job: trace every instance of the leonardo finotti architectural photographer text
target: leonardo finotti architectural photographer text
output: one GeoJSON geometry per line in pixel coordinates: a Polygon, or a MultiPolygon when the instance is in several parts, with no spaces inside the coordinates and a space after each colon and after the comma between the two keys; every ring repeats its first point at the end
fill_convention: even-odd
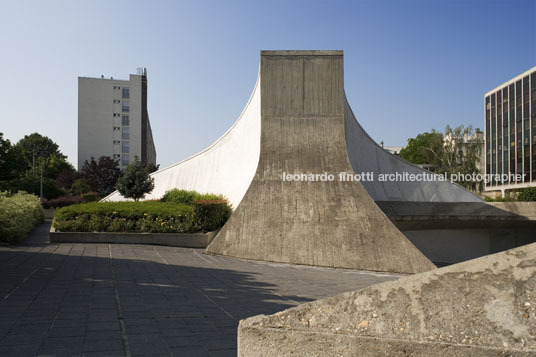
{"type": "Polygon", "coordinates": [[[376,180],[382,182],[390,181],[403,182],[439,182],[443,181],[458,182],[476,182],[483,181],[487,183],[492,181],[503,182],[517,182],[522,181],[524,175],[518,174],[482,174],[478,173],[466,174],[459,173],[448,176],[447,173],[441,174],[426,173],[426,172],[419,173],[399,172],[386,174],[370,172],[362,172],[357,174],[353,173],[342,172],[335,174],[326,172],[320,173],[294,173],[294,174],[283,172],[282,179],[290,182],[295,181],[304,182],[308,181],[315,182],[325,182],[339,180],[337,181],[348,182],[354,181],[361,182],[371,182],[376,180]]]}

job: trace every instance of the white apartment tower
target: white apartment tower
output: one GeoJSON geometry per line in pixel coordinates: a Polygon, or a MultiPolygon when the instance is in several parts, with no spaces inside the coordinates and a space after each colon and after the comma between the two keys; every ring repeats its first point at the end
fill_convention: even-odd
{"type": "Polygon", "coordinates": [[[138,156],[143,163],[156,165],[156,153],[147,108],[147,77],[145,68],[139,68],[137,75],[131,74],[129,80],[119,80],[115,79],[79,77],[78,82],[78,170],[82,168],[84,162],[92,157],[96,160],[102,156],[108,156],[119,160],[121,169],[125,169],[134,156],[138,156]]]}

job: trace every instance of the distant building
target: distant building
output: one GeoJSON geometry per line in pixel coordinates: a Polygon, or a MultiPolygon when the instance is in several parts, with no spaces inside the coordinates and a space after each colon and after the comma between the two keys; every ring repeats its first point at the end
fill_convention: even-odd
{"type": "Polygon", "coordinates": [[[396,156],[400,156],[400,151],[405,147],[399,146],[385,146],[384,149],[390,153],[396,156]]]}
{"type": "Polygon", "coordinates": [[[115,79],[78,77],[78,169],[80,170],[86,160],[97,159],[102,156],[109,156],[115,159],[119,159],[121,169],[125,169],[134,156],[138,156],[143,163],[156,165],[156,154],[147,107],[147,83],[146,68],[140,68],[137,75],[131,74],[129,80],[119,80],[115,79]]]}
{"type": "Polygon", "coordinates": [[[527,71],[502,84],[484,95],[485,123],[485,166],[486,174],[501,175],[506,179],[492,180],[485,186],[485,191],[495,191],[500,190],[503,194],[507,190],[516,189],[536,185],[536,66],[527,71]],[[520,175],[520,180],[515,179],[516,174],[520,175]]]}

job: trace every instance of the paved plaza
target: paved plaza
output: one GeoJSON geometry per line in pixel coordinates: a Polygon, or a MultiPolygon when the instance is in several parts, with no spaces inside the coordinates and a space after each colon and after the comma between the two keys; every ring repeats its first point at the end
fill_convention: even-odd
{"type": "Polygon", "coordinates": [[[270,314],[302,303],[398,278],[394,275],[348,270],[266,263],[206,255],[202,250],[160,246],[108,244],[48,244],[49,222],[38,226],[25,241],[17,246],[0,247],[0,356],[198,356],[236,356],[237,325],[240,319],[260,314],[270,314]]]}

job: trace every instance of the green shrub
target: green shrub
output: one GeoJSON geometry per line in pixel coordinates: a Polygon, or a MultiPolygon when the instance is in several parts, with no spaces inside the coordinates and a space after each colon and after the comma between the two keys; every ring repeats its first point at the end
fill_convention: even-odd
{"type": "Polygon", "coordinates": [[[93,202],[97,201],[97,194],[94,192],[88,192],[80,195],[81,198],[86,202],[93,202]]]}
{"type": "Polygon", "coordinates": [[[83,179],[76,179],[71,186],[71,190],[73,194],[76,194],[81,195],[87,193],[91,191],[91,188],[87,182],[83,179]]]}
{"type": "Polygon", "coordinates": [[[144,233],[148,232],[155,233],[191,233],[196,231],[193,222],[193,208],[185,205],[150,201],[142,202],[93,202],[61,208],[55,212],[54,227],[59,231],[82,232],[131,232],[144,233]]]}
{"type": "Polygon", "coordinates": [[[507,196],[508,197],[486,197],[483,199],[487,202],[508,202],[515,201],[515,199],[507,196]]]}
{"type": "Polygon", "coordinates": [[[188,205],[192,205],[196,201],[205,201],[220,200],[224,200],[224,196],[208,193],[202,194],[196,191],[192,191],[176,189],[168,190],[161,199],[161,202],[167,202],[184,204],[188,205]]]}
{"type": "Polygon", "coordinates": [[[11,195],[5,192],[0,192],[0,241],[4,242],[13,243],[20,241],[27,235],[34,226],[43,221],[43,209],[38,197],[25,192],[21,192],[11,195]]]}
{"type": "MultiPolygon", "coordinates": [[[[11,189],[12,192],[22,191],[30,193],[39,196],[40,194],[40,177],[26,176],[10,181],[11,189]]],[[[43,197],[49,199],[53,199],[65,194],[65,191],[57,187],[55,180],[48,178],[43,178],[43,197]]]]}
{"type": "Polygon", "coordinates": [[[536,201],[536,187],[529,187],[521,189],[517,195],[517,201],[536,201]]]}
{"type": "Polygon", "coordinates": [[[204,232],[213,231],[222,227],[231,215],[232,213],[232,208],[226,200],[220,199],[215,200],[199,200],[194,202],[193,206],[195,227],[204,232]]]}

